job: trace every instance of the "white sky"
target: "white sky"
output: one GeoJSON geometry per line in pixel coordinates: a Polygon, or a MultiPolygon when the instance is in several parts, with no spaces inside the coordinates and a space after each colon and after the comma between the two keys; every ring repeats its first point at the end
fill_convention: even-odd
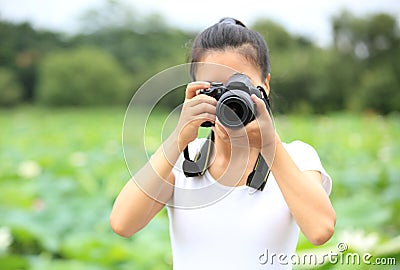
{"type": "MultiPolygon", "coordinates": [[[[235,17],[250,26],[258,17],[269,18],[283,25],[289,32],[308,36],[321,45],[327,45],[330,41],[330,18],[345,8],[356,15],[362,15],[380,12],[390,13],[400,21],[400,0],[394,0],[272,0],[199,0],[195,1],[173,0],[122,0],[130,5],[141,14],[156,12],[160,13],[171,25],[187,29],[199,31],[218,21],[221,17],[235,17]]],[[[38,28],[57,30],[71,33],[77,30],[79,25],[78,17],[85,11],[90,8],[101,5],[103,0],[0,0],[0,18],[18,22],[28,21],[38,28]]]]}

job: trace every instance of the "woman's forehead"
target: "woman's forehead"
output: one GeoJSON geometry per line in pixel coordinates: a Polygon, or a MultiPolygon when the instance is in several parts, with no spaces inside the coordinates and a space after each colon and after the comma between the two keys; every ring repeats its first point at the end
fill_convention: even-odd
{"type": "Polygon", "coordinates": [[[199,81],[219,82],[226,83],[229,78],[235,73],[242,73],[248,76],[255,85],[261,83],[260,78],[261,71],[251,63],[244,57],[240,53],[233,51],[219,51],[217,52],[212,52],[208,53],[203,57],[199,63],[195,63],[195,79],[199,81]]]}
{"type": "Polygon", "coordinates": [[[218,64],[205,62],[200,62],[202,63],[196,63],[195,74],[196,80],[199,81],[217,82],[226,83],[230,77],[234,74],[240,72],[227,66],[218,64]]]}

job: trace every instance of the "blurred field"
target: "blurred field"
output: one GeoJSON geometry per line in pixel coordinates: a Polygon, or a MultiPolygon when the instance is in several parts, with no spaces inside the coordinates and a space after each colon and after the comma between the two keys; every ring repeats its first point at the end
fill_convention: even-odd
{"type": "MultiPolygon", "coordinates": [[[[169,243],[167,216],[164,211],[157,216],[146,229],[130,239],[124,239],[112,233],[108,224],[108,218],[114,198],[130,176],[125,164],[121,143],[121,134],[125,108],[63,109],[25,108],[0,111],[0,269],[8,269],[171,269],[171,253],[169,243]]],[[[333,239],[321,247],[312,247],[302,236],[298,248],[299,253],[306,252],[321,253],[330,251],[338,252],[337,245],[342,242],[347,244],[350,252],[370,253],[375,257],[395,257],[399,266],[400,260],[400,172],[400,116],[395,114],[384,117],[374,115],[334,114],[321,116],[276,116],[276,125],[283,140],[288,141],[300,139],[314,146],[318,151],[326,169],[331,175],[334,182],[331,196],[337,215],[337,228],[333,239]]],[[[149,152],[154,151],[160,140],[159,126],[150,124],[145,138],[149,145],[149,152]]],[[[328,262],[321,269],[373,269],[377,266],[332,264],[328,262]]],[[[137,167],[146,161],[138,155],[137,167]]],[[[154,115],[159,118],[161,123],[165,115],[154,115]]],[[[138,137],[144,131],[138,127],[138,137]]],[[[378,269],[397,269],[389,266],[378,269]]]]}

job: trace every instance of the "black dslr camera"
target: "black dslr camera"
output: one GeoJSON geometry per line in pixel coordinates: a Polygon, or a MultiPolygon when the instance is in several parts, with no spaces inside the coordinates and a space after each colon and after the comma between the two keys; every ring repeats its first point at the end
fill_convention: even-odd
{"type": "MultiPolygon", "coordinates": [[[[238,129],[244,126],[253,120],[254,120],[257,113],[255,103],[251,100],[251,95],[254,94],[258,97],[264,100],[267,107],[268,112],[270,112],[268,97],[263,88],[259,86],[254,88],[249,78],[245,75],[240,73],[234,73],[229,79],[225,86],[221,83],[211,83],[210,88],[200,90],[200,94],[205,94],[214,98],[218,101],[216,108],[216,115],[221,123],[227,128],[238,129]]],[[[200,126],[207,127],[212,126],[211,122],[207,121],[200,126]]]]}

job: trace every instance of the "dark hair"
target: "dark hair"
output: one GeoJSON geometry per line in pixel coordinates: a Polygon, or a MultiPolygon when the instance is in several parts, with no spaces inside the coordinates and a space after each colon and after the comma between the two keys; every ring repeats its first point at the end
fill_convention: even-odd
{"type": "Polygon", "coordinates": [[[257,32],[247,28],[243,23],[238,20],[231,18],[222,18],[219,23],[215,24],[198,34],[193,43],[190,56],[192,78],[194,79],[195,67],[194,63],[199,62],[206,52],[218,50],[235,49],[251,63],[260,68],[261,72],[261,79],[265,79],[270,72],[270,64],[268,48],[264,38],[257,32]]]}

